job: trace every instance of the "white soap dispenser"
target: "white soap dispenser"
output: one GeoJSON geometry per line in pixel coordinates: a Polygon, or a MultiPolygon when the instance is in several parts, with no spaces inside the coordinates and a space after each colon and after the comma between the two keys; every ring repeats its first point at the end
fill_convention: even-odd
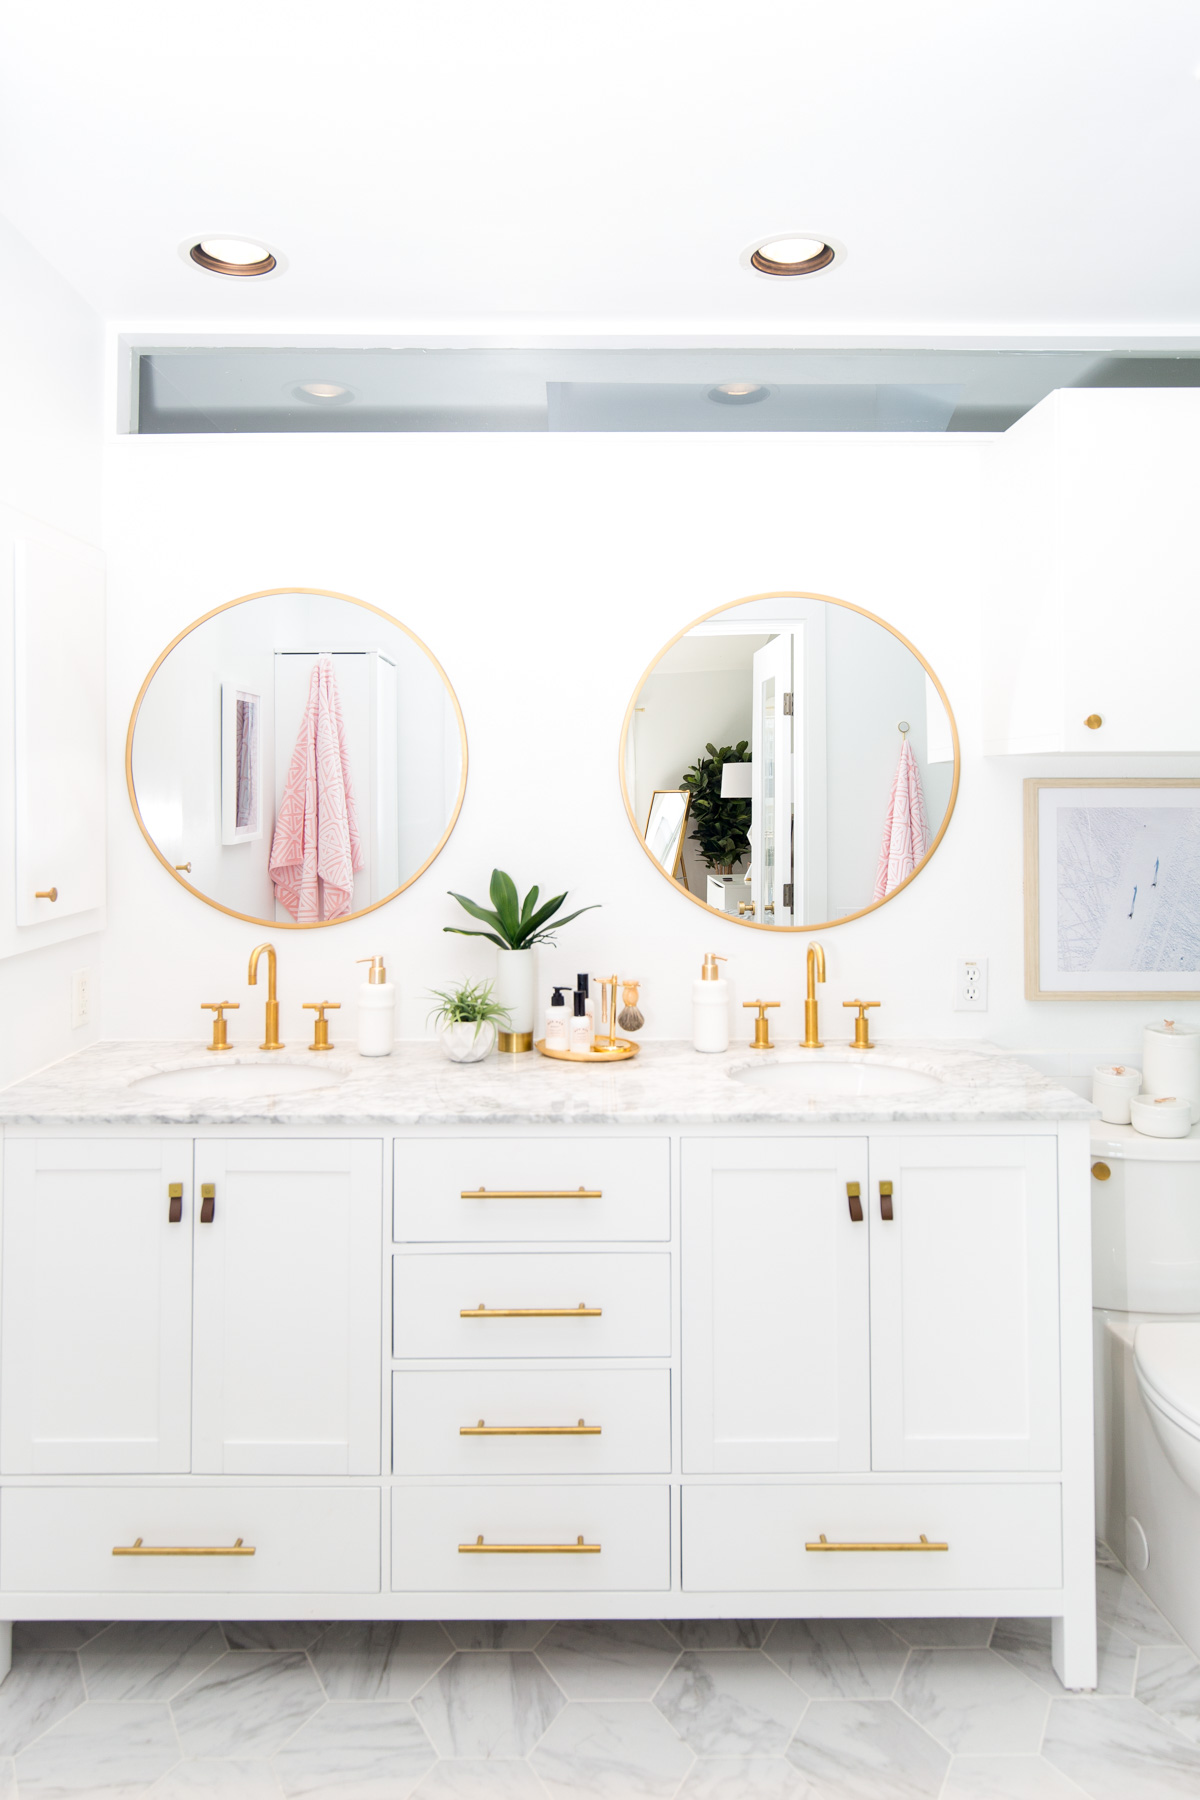
{"type": "Polygon", "coordinates": [[[392,1053],[394,1045],[395,1017],[395,985],[388,981],[382,955],[356,960],[371,965],[367,981],[358,989],[357,1040],[359,1054],[366,1056],[385,1056],[392,1053]]]}
{"type": "Polygon", "coordinates": [[[729,1022],[728,983],[720,974],[716,965],[726,959],[709,952],[705,957],[701,977],[693,983],[693,1046],[697,1051],[711,1053],[727,1051],[729,1044],[729,1022]]]}
{"type": "Polygon", "coordinates": [[[552,999],[546,1013],[545,1049],[565,1053],[569,1051],[569,1017],[564,998],[564,984],[554,986],[552,999]]]}

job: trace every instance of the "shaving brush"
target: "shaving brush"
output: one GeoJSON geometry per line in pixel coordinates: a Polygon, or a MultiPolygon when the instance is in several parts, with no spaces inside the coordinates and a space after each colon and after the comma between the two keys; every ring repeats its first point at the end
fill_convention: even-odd
{"type": "Polygon", "coordinates": [[[645,1023],[643,1014],[636,1005],[639,995],[640,982],[623,982],[622,987],[622,1007],[618,1015],[617,1024],[624,1031],[633,1033],[641,1029],[645,1023]]]}

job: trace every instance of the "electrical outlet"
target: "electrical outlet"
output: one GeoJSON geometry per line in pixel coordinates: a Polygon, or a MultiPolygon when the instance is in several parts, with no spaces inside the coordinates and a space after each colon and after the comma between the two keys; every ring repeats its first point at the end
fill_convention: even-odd
{"type": "Polygon", "coordinates": [[[90,1016],[91,970],[86,969],[73,971],[71,979],[71,1028],[78,1028],[89,1022],[90,1016]]]}
{"type": "Polygon", "coordinates": [[[980,1012],[988,1010],[988,964],[986,959],[965,958],[956,965],[956,980],[954,1010],[958,1012],[980,1012]]]}

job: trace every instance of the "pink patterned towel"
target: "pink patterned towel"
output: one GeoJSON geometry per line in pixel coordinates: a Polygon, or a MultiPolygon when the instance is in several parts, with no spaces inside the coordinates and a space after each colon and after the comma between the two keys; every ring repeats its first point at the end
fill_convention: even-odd
{"type": "Polygon", "coordinates": [[[873,898],[880,901],[911,875],[926,853],[929,837],[925,805],[917,762],[906,735],[903,740],[898,767],[890,794],[873,898]]]}
{"type": "Polygon", "coordinates": [[[299,921],[334,919],[351,912],[354,871],[363,868],[363,860],[340,701],[331,657],[319,657],[312,670],[308,698],[292,756],[271,847],[269,870],[279,902],[299,921]]]}

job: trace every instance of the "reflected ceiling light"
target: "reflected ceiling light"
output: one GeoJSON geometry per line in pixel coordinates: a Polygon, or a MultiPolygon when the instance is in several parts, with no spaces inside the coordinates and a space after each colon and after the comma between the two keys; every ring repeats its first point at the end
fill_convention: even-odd
{"type": "Polygon", "coordinates": [[[769,397],[770,389],[760,384],[748,382],[736,382],[719,385],[709,390],[707,397],[714,402],[722,404],[740,405],[757,403],[769,397]]]}
{"type": "Polygon", "coordinates": [[[252,240],[222,236],[207,236],[189,245],[187,253],[192,262],[208,273],[237,278],[260,277],[271,273],[280,266],[278,257],[270,248],[252,240]]]}
{"type": "Polygon", "coordinates": [[[758,240],[743,251],[740,259],[743,266],[760,275],[774,279],[815,275],[844,260],[846,252],[841,244],[826,235],[809,232],[789,232],[776,234],[758,240]]]}
{"type": "Polygon", "coordinates": [[[348,396],[348,391],[346,387],[333,383],[319,382],[302,383],[296,391],[302,398],[324,401],[337,400],[348,396]]]}

